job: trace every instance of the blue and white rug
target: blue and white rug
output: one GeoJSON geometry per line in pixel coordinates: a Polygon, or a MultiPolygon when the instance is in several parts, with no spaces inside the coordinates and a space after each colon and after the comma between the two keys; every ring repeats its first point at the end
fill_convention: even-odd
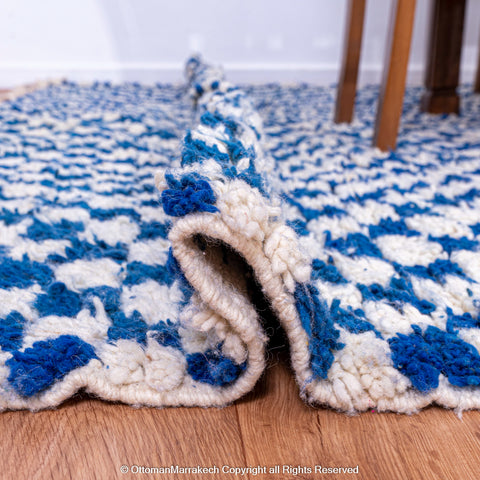
{"type": "Polygon", "coordinates": [[[351,125],[333,125],[331,118],[335,89],[301,85],[267,85],[239,88],[226,82],[221,71],[193,58],[187,64],[188,87],[65,83],[47,86],[0,104],[0,409],[38,409],[55,406],[81,389],[106,399],[151,406],[223,406],[251,390],[264,369],[266,337],[255,299],[262,292],[289,338],[292,364],[304,400],[350,412],[372,409],[412,413],[431,403],[460,410],[480,408],[480,100],[464,91],[462,116],[442,117],[417,113],[419,89],[407,89],[400,141],[394,154],[370,149],[377,88],[365,88],[358,94],[358,119],[351,125]]]}

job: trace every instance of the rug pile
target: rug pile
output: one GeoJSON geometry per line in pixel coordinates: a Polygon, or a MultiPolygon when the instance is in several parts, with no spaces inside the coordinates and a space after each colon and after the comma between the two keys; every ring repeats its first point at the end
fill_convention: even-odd
{"type": "Polygon", "coordinates": [[[407,88],[400,141],[396,152],[382,153],[370,147],[377,88],[362,88],[357,103],[358,119],[351,125],[334,125],[330,119],[335,89],[306,85],[284,86],[273,84],[240,88],[226,81],[222,71],[193,56],[186,64],[186,86],[94,83],[86,85],[65,82],[29,92],[0,104],[0,409],[37,409],[56,406],[82,388],[105,399],[150,406],[223,406],[250,391],[265,368],[266,335],[258,298],[262,295],[286,332],[300,394],[306,401],[352,413],[369,409],[411,413],[433,403],[460,411],[480,406],[480,100],[464,91],[464,111],[460,117],[436,117],[417,113],[419,89],[407,88]]]}

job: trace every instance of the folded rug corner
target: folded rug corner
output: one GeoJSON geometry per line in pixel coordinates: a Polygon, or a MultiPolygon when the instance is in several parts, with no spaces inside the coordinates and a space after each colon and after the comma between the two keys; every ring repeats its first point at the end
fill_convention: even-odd
{"type": "Polygon", "coordinates": [[[419,115],[414,108],[415,89],[407,90],[404,130],[397,152],[381,153],[368,147],[374,91],[363,89],[358,100],[367,112],[351,126],[335,125],[329,120],[333,90],[305,85],[287,87],[273,84],[242,89],[226,81],[222,71],[193,56],[186,64],[187,87],[97,83],[86,86],[65,82],[28,93],[0,105],[0,409],[38,409],[55,406],[82,388],[105,399],[150,406],[223,406],[251,390],[265,368],[266,337],[258,304],[259,293],[267,301],[289,338],[292,365],[304,400],[348,412],[371,410],[412,413],[432,403],[460,410],[480,407],[480,191],[475,187],[480,178],[479,101],[472,98],[471,115],[457,121],[419,115]]]}

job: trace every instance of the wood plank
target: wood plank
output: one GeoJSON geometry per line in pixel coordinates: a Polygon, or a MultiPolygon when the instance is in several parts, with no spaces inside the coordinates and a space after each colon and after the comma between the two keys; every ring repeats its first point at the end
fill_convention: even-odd
{"type": "Polygon", "coordinates": [[[7,412],[0,415],[0,429],[2,433],[0,463],[0,479],[5,480],[27,478],[31,480],[68,479],[130,479],[139,478],[186,479],[223,478],[222,475],[187,474],[183,475],[121,473],[119,467],[135,465],[153,467],[176,465],[183,466],[220,466],[227,462],[231,465],[243,466],[245,461],[235,406],[222,409],[182,408],[154,409],[147,408],[137,409],[121,404],[109,403],[89,398],[69,401],[56,410],[36,412],[7,412]]]}
{"type": "Polygon", "coordinates": [[[425,91],[421,100],[421,110],[430,113],[459,113],[460,101],[456,90],[459,82],[461,53],[466,2],[465,0],[433,0],[431,6],[429,34],[429,41],[427,49],[427,63],[425,71],[425,91]]]}
{"type": "MultiPolygon", "coordinates": [[[[176,465],[273,467],[286,465],[314,468],[315,464],[330,467],[359,467],[358,479],[414,479],[436,478],[459,480],[476,478],[480,457],[480,412],[466,412],[460,421],[453,412],[437,408],[428,408],[418,415],[408,416],[404,415],[367,413],[352,417],[327,409],[315,409],[303,403],[284,356],[273,356],[274,363],[252,393],[232,406],[222,409],[138,409],[88,398],[71,400],[57,410],[37,412],[8,412],[0,415],[0,426],[2,433],[0,465],[2,479],[49,479],[140,478],[140,474],[120,474],[120,465],[161,466],[176,465]]],[[[242,478],[294,479],[292,472],[275,475],[247,475],[242,478]]],[[[206,478],[205,475],[162,475],[158,478],[206,478]]],[[[298,474],[294,478],[312,479],[321,477],[313,472],[298,474]]],[[[238,475],[220,473],[207,478],[240,478],[238,475]]],[[[351,478],[353,475],[332,475],[327,478],[351,478]]],[[[145,472],[142,478],[154,478],[145,472]]]]}
{"type": "Polygon", "coordinates": [[[335,123],[351,122],[353,118],[358,72],[361,50],[366,0],[349,0],[347,11],[347,20],[345,29],[341,69],[337,91],[337,95],[334,119],[335,123]]]}
{"type": "Polygon", "coordinates": [[[388,31],[387,53],[380,90],[374,135],[373,145],[384,151],[395,149],[403,102],[414,18],[416,0],[393,0],[390,27],[388,31]]]}
{"type": "MultiPolygon", "coordinates": [[[[257,390],[237,405],[241,430],[244,441],[247,465],[288,465],[314,468],[316,464],[328,467],[358,467],[359,474],[327,474],[324,478],[341,479],[354,478],[369,480],[423,479],[464,480],[477,478],[480,461],[480,412],[465,412],[461,421],[452,411],[434,407],[426,409],[418,415],[407,416],[388,413],[381,414],[368,412],[353,417],[327,409],[314,409],[301,401],[286,360],[281,357],[276,366],[270,369],[257,390]]],[[[323,478],[322,474],[313,472],[295,476],[285,474],[273,478],[291,478],[314,479],[323,478]]],[[[269,474],[254,477],[261,479],[273,479],[269,474]]]]}

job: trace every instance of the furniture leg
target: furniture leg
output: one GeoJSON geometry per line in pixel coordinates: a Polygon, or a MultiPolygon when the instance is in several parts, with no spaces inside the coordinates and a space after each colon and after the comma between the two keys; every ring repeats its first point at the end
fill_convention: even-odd
{"type": "Polygon", "coordinates": [[[382,81],[380,89],[377,114],[374,134],[373,145],[384,151],[395,148],[399,124],[402,111],[404,93],[413,26],[416,0],[394,0],[392,7],[390,26],[388,36],[386,56],[382,81]]]}
{"type": "Polygon", "coordinates": [[[430,18],[430,29],[428,50],[427,67],[425,71],[425,86],[426,90],[421,99],[421,110],[430,113],[459,113],[459,97],[456,91],[459,80],[461,51],[466,0],[433,0],[430,18]]]}
{"type": "Polygon", "coordinates": [[[335,112],[334,119],[335,123],[351,122],[353,117],[358,71],[361,48],[366,0],[349,0],[347,15],[347,20],[343,45],[343,55],[340,76],[338,86],[335,112]]]}
{"type": "Polygon", "coordinates": [[[480,93],[480,48],[479,48],[477,64],[477,69],[474,86],[474,92],[476,93],[480,93]]]}

